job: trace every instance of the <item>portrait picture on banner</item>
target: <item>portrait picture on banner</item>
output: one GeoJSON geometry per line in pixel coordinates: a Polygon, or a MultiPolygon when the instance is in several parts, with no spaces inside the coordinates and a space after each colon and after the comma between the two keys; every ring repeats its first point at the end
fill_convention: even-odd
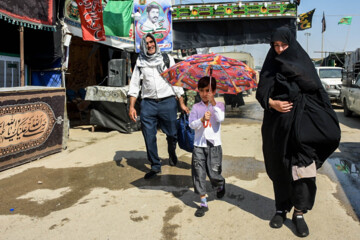
{"type": "Polygon", "coordinates": [[[173,51],[172,34],[172,28],[171,13],[170,9],[171,5],[171,0],[134,0],[134,8],[135,20],[135,46],[136,52],[140,52],[140,45],[141,39],[144,34],[151,33],[155,36],[159,47],[163,51],[173,51]]]}

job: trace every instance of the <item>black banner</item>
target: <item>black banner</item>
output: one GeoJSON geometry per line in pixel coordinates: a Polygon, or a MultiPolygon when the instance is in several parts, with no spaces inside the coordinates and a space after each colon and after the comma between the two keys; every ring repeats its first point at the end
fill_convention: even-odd
{"type": "Polygon", "coordinates": [[[299,31],[308,29],[312,27],[312,18],[315,11],[315,9],[314,9],[306,13],[304,13],[299,15],[300,22],[298,24],[298,29],[299,31]]]}
{"type": "Polygon", "coordinates": [[[28,88],[13,90],[9,87],[9,91],[0,91],[0,170],[2,170],[61,151],[62,147],[63,125],[64,117],[65,89],[36,88],[36,90],[28,88]]]}
{"type": "Polygon", "coordinates": [[[25,0],[27,1],[19,0],[0,0],[0,15],[22,22],[41,26],[43,25],[47,26],[51,26],[55,24],[56,18],[55,9],[56,9],[55,5],[57,1],[53,0],[25,0]]]}
{"type": "Polygon", "coordinates": [[[325,15],[323,11],[322,25],[322,33],[326,31],[326,24],[325,15]]]}
{"type": "Polygon", "coordinates": [[[174,45],[174,49],[185,49],[223,46],[247,44],[269,43],[271,34],[276,28],[287,26],[293,31],[294,35],[296,35],[296,18],[275,18],[273,19],[262,19],[240,20],[230,20],[208,21],[193,21],[175,22],[173,23],[174,45]]]}

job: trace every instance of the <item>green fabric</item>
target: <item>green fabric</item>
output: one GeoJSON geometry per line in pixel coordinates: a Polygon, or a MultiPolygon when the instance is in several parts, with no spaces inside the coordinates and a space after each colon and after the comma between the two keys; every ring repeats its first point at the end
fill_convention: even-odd
{"type": "Polygon", "coordinates": [[[350,25],[352,21],[352,16],[347,16],[349,17],[345,17],[341,19],[340,20],[338,23],[339,24],[350,25]]]}
{"type": "Polygon", "coordinates": [[[110,0],[106,5],[103,14],[103,20],[104,24],[105,34],[111,36],[125,37],[129,37],[129,33],[130,27],[132,20],[131,16],[133,8],[133,0],[127,0],[123,1],[119,0],[110,0]]]}

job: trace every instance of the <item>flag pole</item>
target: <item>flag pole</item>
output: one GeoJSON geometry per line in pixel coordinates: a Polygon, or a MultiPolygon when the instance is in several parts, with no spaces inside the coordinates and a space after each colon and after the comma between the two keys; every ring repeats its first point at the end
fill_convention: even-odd
{"type": "Polygon", "coordinates": [[[322,39],[321,52],[321,56],[323,62],[323,51],[324,37],[324,32],[322,32],[322,39]]]}
{"type": "Polygon", "coordinates": [[[345,42],[345,43],[344,47],[343,52],[345,52],[345,49],[347,45],[349,34],[351,25],[349,25],[346,37],[345,42]]]}

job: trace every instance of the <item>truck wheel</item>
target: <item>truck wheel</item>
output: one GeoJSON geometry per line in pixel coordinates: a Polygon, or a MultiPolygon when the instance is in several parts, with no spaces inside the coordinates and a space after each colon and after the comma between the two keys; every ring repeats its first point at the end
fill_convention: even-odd
{"type": "Polygon", "coordinates": [[[346,99],[344,99],[343,103],[344,107],[343,105],[344,113],[344,114],[346,117],[350,117],[352,115],[352,111],[350,110],[349,109],[347,105],[347,103],[346,99]]]}

